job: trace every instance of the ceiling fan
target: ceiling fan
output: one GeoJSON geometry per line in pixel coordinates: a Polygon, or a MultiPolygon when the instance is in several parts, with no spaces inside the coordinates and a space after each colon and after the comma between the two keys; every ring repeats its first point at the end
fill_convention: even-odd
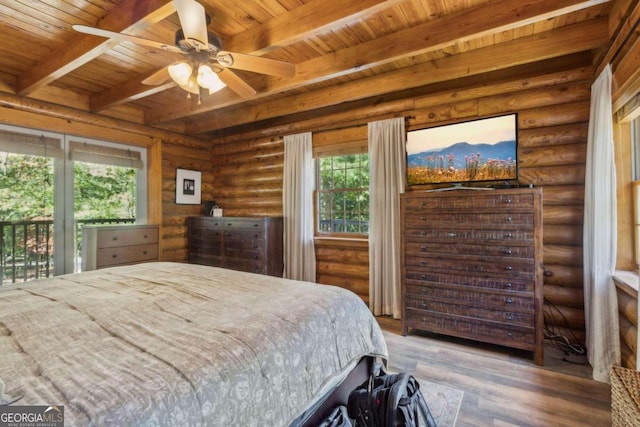
{"type": "Polygon", "coordinates": [[[187,92],[201,96],[213,93],[227,86],[241,97],[249,98],[255,95],[256,91],[230,69],[244,70],[281,77],[292,77],[295,73],[295,66],[291,63],[245,54],[223,51],[220,40],[215,34],[208,32],[207,27],[210,22],[210,18],[201,4],[194,0],[172,0],[180,21],[181,28],[175,33],[175,46],[124,34],[81,25],[73,25],[72,28],[76,31],[93,35],[121,40],[185,55],[186,59],[178,61],[162,69],[145,79],[142,84],[159,85],[171,79],[187,92]]]}

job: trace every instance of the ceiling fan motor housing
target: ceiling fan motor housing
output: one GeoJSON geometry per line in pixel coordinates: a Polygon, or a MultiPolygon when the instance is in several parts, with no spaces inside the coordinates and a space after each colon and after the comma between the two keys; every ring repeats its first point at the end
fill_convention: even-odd
{"type": "MultiPolygon", "coordinates": [[[[198,48],[199,46],[195,41],[185,38],[183,30],[180,29],[175,32],[175,45],[183,51],[188,53],[193,50],[198,48]]],[[[207,32],[208,41],[207,39],[208,48],[205,50],[211,53],[216,53],[221,50],[221,40],[214,34],[210,32],[207,32]]]]}

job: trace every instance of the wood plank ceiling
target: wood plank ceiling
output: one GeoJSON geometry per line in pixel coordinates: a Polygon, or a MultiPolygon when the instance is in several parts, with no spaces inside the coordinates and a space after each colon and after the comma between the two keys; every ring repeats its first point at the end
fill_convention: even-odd
{"type": "Polygon", "coordinates": [[[290,78],[277,78],[245,71],[234,71],[257,91],[255,98],[243,99],[227,88],[199,102],[173,83],[156,86],[143,85],[141,80],[178,59],[176,54],[127,42],[119,42],[73,31],[71,24],[83,24],[172,44],[180,23],[170,0],[0,0],[0,95],[5,103],[39,102],[116,117],[198,136],[211,137],[304,114],[343,108],[347,103],[375,101],[376,97],[388,96],[434,84],[559,57],[582,54],[597,59],[610,39],[608,18],[613,2],[602,0],[362,0],[199,0],[211,18],[210,31],[221,37],[223,49],[287,61],[296,65],[296,74],[290,78]]]}

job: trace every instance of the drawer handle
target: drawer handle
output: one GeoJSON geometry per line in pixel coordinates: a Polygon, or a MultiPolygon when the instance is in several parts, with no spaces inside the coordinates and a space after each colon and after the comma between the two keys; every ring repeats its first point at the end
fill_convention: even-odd
{"type": "Polygon", "coordinates": [[[505,201],[506,204],[510,204],[512,203],[512,199],[511,198],[507,198],[505,201]]]}
{"type": "Polygon", "coordinates": [[[146,239],[148,238],[147,235],[144,235],[143,238],[146,239]]]}
{"type": "Polygon", "coordinates": [[[507,266],[506,269],[508,271],[512,271],[513,270],[512,266],[507,266]]]}
{"type": "Polygon", "coordinates": [[[112,239],[114,241],[118,240],[117,236],[113,236],[112,239]]]}
{"type": "Polygon", "coordinates": [[[143,255],[147,255],[147,251],[145,249],[143,252],[143,255]]]}
{"type": "Polygon", "coordinates": [[[507,305],[508,304],[512,304],[513,303],[513,299],[510,297],[509,296],[506,300],[507,305]]]}
{"type": "Polygon", "coordinates": [[[423,274],[422,276],[421,274],[421,280],[425,281],[427,280],[427,276],[423,274]]]}
{"type": "Polygon", "coordinates": [[[511,284],[513,283],[507,283],[506,286],[507,288],[511,289],[513,285],[511,284]]]}
{"type": "Polygon", "coordinates": [[[423,252],[427,250],[426,246],[424,245],[422,245],[420,249],[422,250],[420,251],[424,251],[423,252]]]}
{"type": "Polygon", "coordinates": [[[422,232],[421,230],[421,235],[424,236],[428,235],[427,234],[427,232],[423,230],[422,232]]]}
{"type": "Polygon", "coordinates": [[[506,320],[511,321],[513,320],[513,315],[511,314],[505,314],[505,316],[506,320]]]}
{"type": "Polygon", "coordinates": [[[117,254],[112,254],[112,258],[117,258],[117,254]]]}
{"type": "Polygon", "coordinates": [[[232,223],[228,223],[227,226],[231,227],[233,224],[232,223]]]}
{"type": "Polygon", "coordinates": [[[421,207],[425,207],[426,206],[426,202],[425,201],[421,201],[420,205],[421,207]]]}
{"type": "Polygon", "coordinates": [[[448,232],[447,235],[447,237],[456,237],[456,233],[454,232],[448,232]]]}
{"type": "Polygon", "coordinates": [[[510,222],[512,221],[512,217],[508,216],[510,217],[506,217],[505,220],[505,221],[510,222]]]}
{"type": "Polygon", "coordinates": [[[505,238],[512,238],[512,233],[507,233],[506,235],[505,233],[505,238]]]}
{"type": "Polygon", "coordinates": [[[504,254],[507,255],[512,255],[512,250],[510,249],[508,249],[504,251],[504,254]]]}
{"type": "Polygon", "coordinates": [[[423,294],[427,294],[427,289],[423,288],[421,290],[422,295],[423,294]]]}
{"type": "Polygon", "coordinates": [[[421,266],[426,266],[427,264],[427,262],[423,260],[423,261],[420,262],[421,266]]]}
{"type": "Polygon", "coordinates": [[[426,216],[422,216],[421,219],[422,221],[426,221],[427,217],[426,219],[426,216]]]}
{"type": "Polygon", "coordinates": [[[258,223],[254,223],[254,227],[257,227],[255,228],[259,227],[259,224],[258,223]]]}
{"type": "Polygon", "coordinates": [[[428,309],[428,304],[426,302],[422,302],[421,307],[421,308],[426,309],[428,309]]]}
{"type": "Polygon", "coordinates": [[[513,333],[509,332],[508,334],[507,332],[507,336],[510,338],[513,338],[513,333]]]}

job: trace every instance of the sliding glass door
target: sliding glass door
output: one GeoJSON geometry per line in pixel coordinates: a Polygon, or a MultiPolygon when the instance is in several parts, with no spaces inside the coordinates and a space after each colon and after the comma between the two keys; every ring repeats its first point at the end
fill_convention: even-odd
{"type": "Polygon", "coordinates": [[[79,271],[82,225],[89,224],[141,222],[146,221],[146,149],[26,129],[0,125],[0,285],[79,271]]]}

